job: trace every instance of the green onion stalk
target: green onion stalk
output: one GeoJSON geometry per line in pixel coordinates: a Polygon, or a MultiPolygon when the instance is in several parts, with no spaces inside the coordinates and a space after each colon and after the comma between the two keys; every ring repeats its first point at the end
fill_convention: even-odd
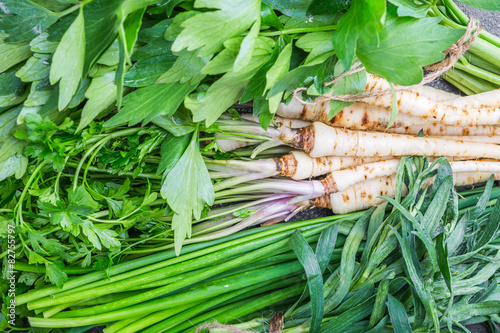
{"type": "Polygon", "coordinates": [[[89,325],[108,324],[107,332],[134,332],[151,326],[150,331],[157,331],[152,325],[160,325],[162,330],[185,324],[187,319],[221,307],[237,304],[251,304],[244,311],[240,309],[240,316],[256,311],[263,307],[298,297],[304,289],[301,266],[288,243],[288,237],[298,229],[311,246],[320,244],[323,231],[336,224],[339,234],[336,242],[336,248],[331,251],[328,262],[332,267],[337,267],[341,256],[339,248],[345,243],[345,234],[349,233],[353,219],[359,218],[360,214],[351,214],[349,219],[325,218],[247,230],[212,241],[184,246],[181,255],[176,257],[173,249],[114,265],[105,272],[96,272],[72,278],[65,283],[63,287],[49,286],[16,295],[17,306],[27,306],[29,310],[37,311],[41,315],[28,318],[32,327],[77,327],[89,325]]]}

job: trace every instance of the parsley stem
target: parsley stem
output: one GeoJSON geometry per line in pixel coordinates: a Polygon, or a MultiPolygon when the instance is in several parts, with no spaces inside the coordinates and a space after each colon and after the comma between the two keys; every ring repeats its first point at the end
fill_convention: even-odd
{"type": "Polygon", "coordinates": [[[105,137],[99,141],[88,150],[82,158],[75,172],[75,176],[73,184],[73,190],[76,190],[78,183],[78,176],[83,165],[85,161],[92,153],[95,149],[103,145],[108,141],[116,137],[132,135],[140,131],[142,129],[140,128],[130,128],[128,129],[127,129],[115,132],[105,137]]]}
{"type": "MultiPolygon", "coordinates": [[[[39,173],[46,163],[44,159],[37,167],[33,172],[27,182],[25,186],[17,204],[13,210],[17,211],[17,215],[18,219],[16,219],[16,222],[21,222],[21,224],[25,224],[22,215],[22,207],[24,199],[32,183],[35,179],[35,178],[39,176],[39,173]]],[[[19,226],[20,225],[16,223],[16,225],[18,225],[19,226]]]]}
{"type": "MultiPolygon", "coordinates": [[[[138,177],[151,179],[156,180],[161,180],[162,178],[163,177],[152,173],[141,173],[137,175],[133,176],[133,172],[126,172],[119,175],[117,174],[112,174],[113,176],[120,177],[138,177]]],[[[112,173],[109,170],[97,168],[97,167],[90,166],[89,165],[88,170],[103,173],[108,174],[112,173]]],[[[68,161],[67,166],[74,167],[78,167],[78,164],[74,162],[69,162],[68,161]]]]}
{"type": "Polygon", "coordinates": [[[260,36],[268,36],[266,37],[275,36],[279,36],[287,34],[296,34],[314,32],[329,31],[336,30],[337,26],[335,25],[330,25],[326,26],[306,28],[286,29],[281,31],[263,32],[259,33],[260,36]]]}

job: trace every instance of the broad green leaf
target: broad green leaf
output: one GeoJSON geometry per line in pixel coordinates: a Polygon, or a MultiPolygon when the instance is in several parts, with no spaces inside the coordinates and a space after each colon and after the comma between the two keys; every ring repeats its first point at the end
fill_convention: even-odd
{"type": "Polygon", "coordinates": [[[277,110],[282,100],[284,93],[282,92],[278,94],[269,98],[268,102],[269,104],[269,111],[273,116],[277,111],[277,110]]]}
{"type": "MultiPolygon", "coordinates": [[[[122,103],[124,80],[124,76],[126,69],[126,64],[131,64],[131,58],[130,56],[134,47],[138,37],[138,33],[142,23],[142,19],[146,8],[142,8],[133,12],[126,17],[125,21],[120,24],[118,42],[119,40],[119,62],[116,70],[115,81],[117,88],[117,107],[119,111],[122,103]]],[[[129,0],[126,4],[131,2],[129,0]]]]}
{"type": "Polygon", "coordinates": [[[340,12],[348,8],[352,0],[315,0],[317,1],[312,1],[307,10],[307,15],[320,15],[326,13],[335,13],[340,12]]]}
{"type": "Polygon", "coordinates": [[[172,228],[174,235],[175,251],[178,256],[184,239],[191,236],[191,225],[193,217],[199,220],[205,204],[209,205],[213,204],[214,198],[214,192],[210,177],[198,148],[197,137],[196,131],[189,145],[180,159],[168,174],[162,183],[161,194],[167,201],[174,213],[172,224],[172,228]]]}
{"type": "Polygon", "coordinates": [[[202,74],[212,75],[216,75],[225,73],[232,70],[234,67],[234,63],[238,55],[239,47],[243,39],[239,37],[236,37],[229,40],[224,43],[225,48],[214,57],[210,61],[201,71],[202,74]]]}
{"type": "Polygon", "coordinates": [[[386,0],[374,0],[370,1],[358,0],[353,0],[352,4],[346,14],[344,14],[338,23],[338,27],[332,39],[334,48],[343,65],[347,69],[351,68],[358,46],[377,45],[379,40],[378,35],[384,24],[386,12],[386,0]]]}
{"type": "Polygon", "coordinates": [[[46,40],[49,35],[49,34],[45,32],[35,37],[30,43],[31,51],[39,53],[54,53],[57,47],[58,42],[53,42],[46,40]]]}
{"type": "Polygon", "coordinates": [[[301,18],[306,17],[306,12],[308,8],[313,1],[311,0],[263,0],[262,2],[271,8],[280,12],[287,16],[293,17],[297,16],[301,18]]]}
{"type": "Polygon", "coordinates": [[[91,81],[90,77],[86,77],[81,83],[79,88],[77,92],[73,97],[68,106],[68,108],[74,108],[78,106],[85,98],[85,94],[90,85],[91,81]]]}
{"type": "Polygon", "coordinates": [[[240,100],[241,103],[244,103],[258,97],[262,97],[264,95],[266,83],[266,75],[269,69],[273,66],[281,51],[281,48],[277,42],[271,55],[268,59],[258,70],[250,80],[240,100]]]}
{"type": "Polygon", "coordinates": [[[47,41],[56,43],[55,47],[57,47],[57,43],[62,39],[62,37],[67,30],[78,14],[74,12],[70,14],[65,16],[64,16],[59,20],[47,29],[48,36],[44,36],[47,41]]]}
{"type": "Polygon", "coordinates": [[[205,75],[201,73],[202,68],[209,62],[210,58],[199,56],[197,56],[196,52],[190,52],[185,50],[178,53],[175,62],[172,67],[158,78],[157,83],[172,83],[177,82],[184,83],[189,82],[190,85],[195,85],[203,79],[205,75]]]}
{"type": "Polygon", "coordinates": [[[182,106],[171,116],[159,116],[153,119],[151,122],[176,136],[182,136],[186,134],[190,133],[196,130],[196,125],[191,121],[188,110],[182,106]]]}
{"type": "Polygon", "coordinates": [[[56,42],[48,41],[47,38],[49,36],[48,33],[44,32],[33,39],[30,43],[31,50],[34,52],[51,54],[56,50],[58,43],[56,42]]]}
{"type": "Polygon", "coordinates": [[[10,157],[16,154],[21,154],[23,149],[26,144],[26,142],[18,139],[12,136],[6,136],[8,137],[0,138],[0,163],[1,163],[10,157]]]}
{"type": "Polygon", "coordinates": [[[123,1],[119,0],[95,0],[83,6],[83,11],[85,23],[85,42],[85,60],[83,72],[85,76],[99,57],[116,38],[119,25],[121,21],[118,13],[123,1]]]}
{"type": "Polygon", "coordinates": [[[388,0],[394,5],[398,6],[397,14],[401,17],[404,16],[408,16],[418,18],[424,18],[431,7],[433,3],[429,1],[422,1],[402,0],[388,0]]]}
{"type": "Polygon", "coordinates": [[[64,35],[55,52],[52,61],[50,69],[50,81],[52,85],[59,82],[60,91],[58,105],[59,110],[65,109],[78,89],[79,84],[82,78],[85,55],[85,32],[83,11],[80,12],[75,20],[71,25],[64,35]]]}
{"type": "Polygon", "coordinates": [[[323,280],[320,266],[314,253],[302,234],[297,230],[292,235],[289,240],[290,246],[296,255],[298,260],[305,270],[307,278],[307,285],[309,290],[311,303],[311,320],[309,328],[309,332],[316,333],[319,331],[323,317],[323,303],[324,299],[323,290],[323,280]]]}
{"type": "Polygon", "coordinates": [[[16,120],[22,108],[22,106],[18,106],[16,107],[8,110],[0,114],[0,143],[9,136],[16,125],[16,120]]]}
{"type": "Polygon", "coordinates": [[[113,127],[127,123],[132,126],[142,121],[146,124],[159,115],[172,115],[177,109],[184,99],[194,88],[187,83],[182,84],[178,83],[171,83],[167,84],[155,84],[147,87],[141,88],[125,96],[123,101],[124,105],[121,111],[115,115],[104,124],[108,127],[113,127]]]}
{"type": "Polygon", "coordinates": [[[89,87],[85,93],[85,97],[88,99],[82,111],[80,122],[77,128],[77,132],[84,128],[102,112],[112,105],[116,100],[116,86],[114,83],[115,72],[111,72],[104,75],[104,76],[93,79],[89,87]]]}
{"type": "Polygon", "coordinates": [[[269,6],[263,2],[261,4],[261,13],[260,11],[261,19],[261,24],[264,26],[270,26],[276,29],[281,30],[283,29],[283,25],[276,14],[276,12],[269,6]]]}
{"type": "MultiPolygon", "coordinates": [[[[152,27],[139,30],[138,39],[140,42],[149,43],[156,41],[160,38],[164,37],[165,32],[166,34],[166,30],[172,23],[172,19],[165,19],[153,25],[152,27]]],[[[177,14],[176,17],[178,16],[177,14]]]]}
{"type": "Polygon", "coordinates": [[[0,11],[7,15],[2,17],[1,30],[10,35],[5,41],[9,43],[28,41],[44,32],[47,28],[58,20],[60,16],[58,13],[54,13],[40,5],[28,0],[3,0],[0,7],[0,11]]]}
{"type": "Polygon", "coordinates": [[[135,50],[132,56],[132,61],[142,61],[150,58],[159,56],[167,54],[172,54],[171,50],[171,46],[172,42],[166,41],[161,36],[155,38],[150,41],[145,45],[135,50]]]}
{"type": "Polygon", "coordinates": [[[28,43],[19,43],[13,44],[2,42],[0,40],[0,73],[4,72],[13,66],[29,58],[32,54],[30,47],[28,43]]]}
{"type": "Polygon", "coordinates": [[[226,40],[239,35],[247,30],[256,20],[260,15],[260,1],[256,0],[222,0],[215,2],[207,0],[195,0],[194,8],[210,8],[218,10],[201,13],[184,21],[181,25],[184,28],[175,40],[172,49],[175,53],[187,48],[188,51],[193,51],[199,49],[199,56],[208,56],[222,49],[223,43],[226,40]]]}
{"type": "Polygon", "coordinates": [[[22,155],[12,155],[4,161],[0,163],[0,182],[14,175],[19,179],[25,173],[27,165],[27,158],[22,155]]]}
{"type": "Polygon", "coordinates": [[[174,16],[173,20],[171,20],[171,23],[167,26],[169,27],[164,30],[164,36],[165,40],[173,42],[183,29],[181,25],[184,21],[198,14],[200,12],[193,10],[188,11],[182,12],[174,16]]]}
{"type": "Polygon", "coordinates": [[[314,65],[302,66],[296,68],[283,75],[273,86],[266,96],[271,97],[283,91],[290,91],[296,88],[306,86],[316,81],[316,82],[321,85],[325,82],[317,78],[333,74],[333,66],[335,63],[335,57],[331,57],[322,63],[314,65]]]}
{"type": "Polygon", "coordinates": [[[290,43],[283,48],[276,61],[266,74],[266,85],[265,90],[272,88],[277,81],[284,75],[289,72],[291,53],[292,55],[292,44],[290,43]]]}
{"type": "Polygon", "coordinates": [[[117,65],[119,61],[119,40],[115,39],[106,49],[104,52],[96,61],[97,64],[113,67],[117,65]]]}
{"type": "Polygon", "coordinates": [[[275,115],[270,112],[269,104],[268,100],[265,99],[265,97],[259,96],[254,99],[253,104],[253,113],[255,116],[259,116],[259,122],[262,127],[266,130],[267,130],[274,116],[275,115]]]}
{"type": "Polygon", "coordinates": [[[126,16],[130,13],[134,12],[135,11],[141,10],[148,6],[157,4],[159,2],[156,0],[126,0],[125,2],[124,0],[123,11],[123,15],[126,16]]]}
{"type": "Polygon", "coordinates": [[[44,79],[49,76],[50,70],[50,56],[46,56],[40,58],[34,57],[29,58],[27,62],[16,72],[16,76],[20,78],[24,82],[31,82],[44,79]]]}
{"type": "Polygon", "coordinates": [[[242,94],[248,82],[262,64],[268,59],[271,49],[274,44],[273,40],[259,38],[254,49],[252,60],[246,68],[237,72],[232,71],[227,73],[211,85],[202,98],[202,99],[185,106],[193,112],[193,120],[197,122],[205,120],[208,127],[215,122],[223,112],[238,100],[242,94]]]}
{"type": "Polygon", "coordinates": [[[28,85],[20,80],[16,75],[17,70],[20,68],[20,64],[16,66],[11,68],[4,73],[0,75],[0,108],[7,108],[11,106],[17,105],[25,100],[29,93],[28,85]]]}
{"type": "Polygon", "coordinates": [[[317,60],[321,56],[325,54],[330,54],[333,50],[333,45],[332,40],[333,32],[314,32],[306,34],[297,40],[296,45],[298,47],[309,53],[305,61],[304,60],[304,65],[308,65],[317,60]]]}
{"type": "Polygon", "coordinates": [[[410,325],[408,316],[404,307],[402,303],[397,299],[391,295],[388,295],[387,307],[393,328],[395,333],[405,333],[412,332],[412,329],[410,325]]]}
{"type": "Polygon", "coordinates": [[[260,16],[258,16],[256,22],[252,26],[248,34],[244,38],[242,42],[237,56],[234,62],[234,71],[236,72],[243,69],[251,60],[254,47],[256,40],[260,31],[260,16]]]}
{"type": "Polygon", "coordinates": [[[500,3],[496,0],[457,0],[468,5],[478,8],[486,10],[495,11],[500,11],[500,3]]]}
{"type": "Polygon", "coordinates": [[[392,16],[387,21],[380,33],[380,41],[378,45],[360,45],[357,52],[358,58],[366,68],[368,72],[376,74],[385,78],[389,81],[401,85],[410,85],[419,83],[423,77],[422,67],[442,60],[445,56],[442,52],[459,39],[463,34],[462,29],[452,29],[439,25],[440,18],[425,18],[421,19],[407,18],[399,18],[392,16]]]}
{"type": "Polygon", "coordinates": [[[190,143],[192,139],[192,134],[187,134],[180,136],[175,136],[170,133],[162,144],[160,153],[161,159],[156,172],[158,174],[165,173],[166,176],[177,163],[183,155],[185,151],[190,143]]]}
{"type": "Polygon", "coordinates": [[[148,86],[152,84],[175,63],[176,58],[172,53],[162,55],[135,62],[132,68],[131,68],[125,73],[124,80],[124,85],[131,87],[141,87],[148,86]]]}

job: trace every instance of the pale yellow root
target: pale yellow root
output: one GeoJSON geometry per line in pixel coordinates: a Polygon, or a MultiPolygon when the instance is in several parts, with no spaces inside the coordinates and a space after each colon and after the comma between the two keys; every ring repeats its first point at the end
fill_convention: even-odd
{"type": "Polygon", "coordinates": [[[440,136],[439,138],[450,140],[455,140],[473,142],[481,143],[500,144],[500,136],[450,136],[444,135],[446,136],[440,136]]]}
{"type": "Polygon", "coordinates": [[[362,165],[350,167],[350,168],[332,172],[321,181],[325,189],[325,193],[332,193],[342,191],[357,183],[372,179],[391,175],[396,173],[400,162],[400,159],[392,159],[383,161],[370,163],[362,165]]]}
{"type": "Polygon", "coordinates": [[[488,107],[500,107],[500,89],[496,89],[494,90],[485,92],[474,95],[466,96],[458,96],[455,98],[447,100],[446,103],[447,104],[459,107],[485,108],[488,107]]]}
{"type": "MultiPolygon", "coordinates": [[[[494,105],[488,107],[476,108],[468,106],[459,106],[451,105],[447,102],[437,102],[430,99],[415,92],[407,90],[396,91],[397,100],[399,111],[417,117],[425,119],[429,122],[434,122],[451,125],[462,126],[489,125],[496,125],[500,124],[500,109],[494,105]]],[[[374,91],[390,88],[387,81],[374,75],[367,74],[367,82],[366,91],[374,91]]],[[[392,103],[392,94],[387,94],[376,97],[363,98],[360,102],[382,107],[391,107],[392,103]]],[[[461,101],[458,105],[466,104],[461,101]]]]}
{"type": "Polygon", "coordinates": [[[313,158],[301,151],[296,151],[289,153],[293,159],[294,168],[290,168],[286,176],[290,177],[296,180],[306,179],[326,174],[335,171],[359,165],[390,159],[392,157],[369,157],[365,158],[351,157],[342,157],[330,156],[317,158],[313,158]]]}
{"type": "MultiPolygon", "coordinates": [[[[319,99],[320,103],[312,105],[302,105],[294,99],[286,106],[283,102],[277,110],[278,115],[285,118],[299,119],[322,122],[330,126],[364,130],[386,130],[390,120],[391,111],[387,108],[369,105],[364,103],[355,103],[342,109],[336,116],[331,119],[328,117],[330,110],[330,101],[323,100],[319,99]]],[[[402,113],[399,113],[392,127],[402,127],[429,123],[428,120],[423,119],[402,113]]]]}
{"type": "Polygon", "coordinates": [[[417,135],[421,129],[423,131],[424,135],[433,136],[452,135],[461,136],[487,136],[500,135],[500,127],[498,126],[487,125],[471,126],[450,126],[441,124],[433,123],[428,123],[430,124],[415,125],[403,127],[390,128],[387,132],[401,134],[417,135]]]}
{"type": "Polygon", "coordinates": [[[424,86],[417,87],[412,89],[412,91],[416,92],[432,100],[440,102],[441,101],[450,100],[458,98],[461,98],[461,96],[448,92],[434,88],[433,87],[424,85],[424,86]]]}
{"type": "Polygon", "coordinates": [[[350,131],[327,126],[323,123],[315,122],[312,126],[297,130],[282,133],[281,139],[285,143],[304,150],[312,157],[331,156],[348,156],[359,157],[382,156],[402,156],[406,155],[464,157],[473,158],[485,158],[500,159],[500,145],[440,139],[436,138],[424,138],[406,135],[369,132],[350,131]]]}
{"type": "MultiPolygon", "coordinates": [[[[334,214],[344,214],[367,209],[373,206],[379,205],[386,200],[377,197],[382,196],[395,198],[396,188],[396,175],[393,176],[378,178],[363,182],[355,185],[342,192],[334,193],[330,195],[330,204],[334,214]]],[[[483,182],[488,180],[492,173],[474,172],[465,172],[463,173],[454,173],[454,186],[461,186],[483,182]]],[[[429,187],[432,183],[432,178],[423,185],[429,187]]],[[[500,179],[500,173],[493,173],[496,180],[500,179]]],[[[407,195],[407,188],[403,186],[402,195],[407,195]]]]}

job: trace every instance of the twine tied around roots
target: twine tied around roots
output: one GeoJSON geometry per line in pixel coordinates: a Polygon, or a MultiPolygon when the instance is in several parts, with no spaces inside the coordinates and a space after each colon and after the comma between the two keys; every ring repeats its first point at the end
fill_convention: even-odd
{"type": "MultiPolygon", "coordinates": [[[[423,68],[429,72],[420,83],[410,86],[395,86],[394,90],[409,90],[413,88],[419,87],[433,81],[451,68],[466,51],[470,48],[482,29],[480,25],[471,17],[469,17],[469,22],[465,33],[458,41],[447,49],[444,53],[447,57],[443,60],[437,63],[425,67],[423,68]]],[[[365,92],[358,94],[333,95],[329,94],[322,95],[313,102],[309,102],[304,100],[299,96],[299,92],[306,91],[306,87],[301,87],[293,90],[293,97],[303,105],[314,105],[322,103],[325,100],[335,100],[347,102],[354,102],[364,98],[381,96],[392,93],[392,89],[378,90],[380,91],[365,92]]],[[[333,86],[343,78],[366,69],[360,62],[356,62],[349,71],[345,72],[333,80],[324,84],[324,86],[333,86]]]]}
{"type": "MultiPolygon", "coordinates": [[[[241,330],[237,327],[230,325],[225,325],[216,321],[214,322],[205,324],[199,327],[194,333],[198,333],[207,328],[215,327],[227,330],[232,332],[239,333],[256,333],[252,331],[241,330]]],[[[269,333],[281,333],[283,326],[284,312],[278,312],[273,314],[270,320],[269,329],[269,333]]]]}

